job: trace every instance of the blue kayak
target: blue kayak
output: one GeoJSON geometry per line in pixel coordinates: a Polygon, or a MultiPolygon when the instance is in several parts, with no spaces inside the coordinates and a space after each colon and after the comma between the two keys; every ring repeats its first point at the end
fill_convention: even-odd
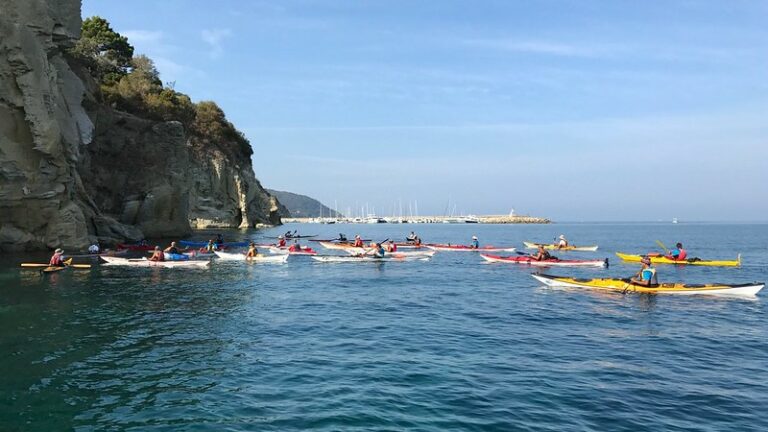
{"type": "MultiPolygon", "coordinates": [[[[190,241],[182,240],[178,242],[181,246],[190,247],[206,247],[209,243],[206,241],[190,241]]],[[[249,242],[226,242],[217,245],[227,247],[247,247],[249,244],[249,242]]]]}
{"type": "Polygon", "coordinates": [[[165,259],[165,260],[170,261],[185,261],[189,260],[189,256],[187,255],[182,254],[164,253],[165,259]]]}

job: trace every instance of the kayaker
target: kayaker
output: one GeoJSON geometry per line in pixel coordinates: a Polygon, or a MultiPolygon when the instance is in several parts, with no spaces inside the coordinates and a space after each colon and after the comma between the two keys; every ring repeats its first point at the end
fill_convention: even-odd
{"type": "Polygon", "coordinates": [[[385,249],[386,249],[387,252],[395,252],[397,251],[397,247],[393,240],[389,240],[385,249]]]}
{"type": "Polygon", "coordinates": [[[658,283],[656,272],[656,269],[652,265],[651,257],[645,256],[641,259],[642,269],[634,276],[630,280],[635,284],[646,286],[657,285],[658,283]]]}
{"type": "Polygon", "coordinates": [[[61,267],[65,266],[63,255],[64,251],[60,248],[57,248],[51,258],[49,262],[49,266],[52,266],[61,267]]]}
{"type": "Polygon", "coordinates": [[[248,250],[246,254],[246,259],[258,257],[259,255],[258,250],[254,242],[250,242],[248,250]]]}
{"type": "Polygon", "coordinates": [[[409,242],[415,242],[418,237],[417,236],[414,231],[411,231],[409,235],[406,237],[406,241],[409,242]]]}
{"type": "Polygon", "coordinates": [[[364,244],[360,235],[356,235],[355,238],[355,240],[353,244],[353,247],[361,248],[364,247],[364,244]]]}
{"type": "Polygon", "coordinates": [[[163,251],[161,250],[159,246],[155,246],[152,256],[149,259],[150,261],[154,261],[158,262],[165,261],[165,255],[163,251]]]}
{"type": "Polygon", "coordinates": [[[169,254],[173,254],[180,255],[181,253],[178,248],[176,242],[171,242],[170,246],[165,249],[164,252],[169,254]]]}
{"type": "Polygon", "coordinates": [[[479,241],[477,236],[473,235],[472,237],[472,241],[470,245],[470,248],[473,249],[479,249],[480,245],[479,246],[479,241]]]}
{"type": "Polygon", "coordinates": [[[348,241],[348,240],[345,234],[341,233],[339,233],[338,241],[344,243],[348,241]]]}
{"type": "Polygon", "coordinates": [[[677,261],[682,261],[686,260],[687,256],[687,251],[683,247],[682,243],[677,242],[675,249],[671,250],[669,255],[665,256],[669,259],[677,261]]]}
{"type": "Polygon", "coordinates": [[[302,250],[302,248],[298,240],[295,240],[293,244],[289,249],[290,252],[301,252],[302,250]]]}
{"type": "Polygon", "coordinates": [[[100,251],[99,245],[96,243],[93,244],[88,247],[88,252],[91,254],[98,254],[100,251]]]}
{"type": "Polygon", "coordinates": [[[559,249],[567,248],[569,245],[569,243],[565,236],[561,234],[559,237],[559,240],[556,246],[559,249]]]}
{"type": "Polygon", "coordinates": [[[208,253],[212,253],[217,249],[216,245],[212,239],[210,239],[207,244],[204,251],[208,253]]]}
{"type": "Polygon", "coordinates": [[[367,255],[369,254],[373,256],[375,258],[384,258],[386,254],[386,250],[384,248],[381,243],[375,243],[374,247],[363,255],[367,255]]]}
{"type": "Polygon", "coordinates": [[[543,245],[538,245],[538,249],[536,254],[531,254],[532,259],[533,259],[537,261],[544,261],[549,260],[552,258],[550,253],[545,249],[543,245]]]}
{"type": "Polygon", "coordinates": [[[281,248],[286,246],[286,241],[283,235],[280,235],[278,238],[278,243],[277,245],[280,249],[281,248]]]}
{"type": "Polygon", "coordinates": [[[416,246],[421,246],[422,242],[420,237],[418,236],[416,236],[413,242],[416,246]]]}

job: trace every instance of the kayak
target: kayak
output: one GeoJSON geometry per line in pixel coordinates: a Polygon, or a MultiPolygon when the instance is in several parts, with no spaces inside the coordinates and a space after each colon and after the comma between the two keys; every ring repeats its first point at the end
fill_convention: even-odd
{"type": "Polygon", "coordinates": [[[766,285],[761,282],[757,282],[742,284],[696,284],[666,283],[648,286],[637,285],[632,283],[629,279],[587,279],[563,277],[541,274],[533,274],[534,278],[545,285],[553,287],[563,287],[586,288],[605,291],[613,291],[658,294],[679,294],[684,295],[697,294],[720,295],[754,296],[766,285]]]}
{"type": "Polygon", "coordinates": [[[24,268],[34,268],[41,269],[41,271],[47,273],[51,273],[61,271],[67,268],[88,269],[92,268],[90,264],[72,264],[72,257],[64,261],[65,266],[50,266],[49,264],[35,263],[21,263],[20,266],[24,268]]]}
{"type": "Polygon", "coordinates": [[[427,261],[432,257],[424,256],[418,256],[400,255],[396,253],[392,254],[389,254],[382,258],[370,256],[313,256],[312,259],[321,262],[343,263],[348,262],[381,262],[394,261],[398,262],[411,261],[427,261]]]}
{"type": "Polygon", "coordinates": [[[504,256],[481,254],[482,258],[489,262],[498,263],[498,262],[522,264],[537,266],[548,266],[571,267],[581,266],[596,267],[608,267],[608,259],[602,260],[575,260],[553,259],[538,261],[529,256],[504,256]]]}
{"type": "Polygon", "coordinates": [[[275,263],[284,263],[288,260],[288,255],[261,255],[246,259],[245,253],[232,253],[222,252],[216,251],[215,253],[221,260],[230,261],[246,261],[252,262],[275,263]]]}
{"type": "MultiPolygon", "coordinates": [[[[294,239],[309,238],[313,238],[319,236],[317,235],[283,235],[283,238],[288,239],[294,239]]],[[[281,237],[268,237],[266,238],[278,239],[281,237]]]]}
{"type": "MultiPolygon", "coordinates": [[[[178,242],[179,245],[187,247],[197,247],[195,248],[204,247],[208,246],[208,241],[196,241],[182,240],[178,242]]],[[[217,243],[213,242],[219,247],[247,247],[249,244],[249,242],[231,242],[217,243]]]]}
{"type": "Polygon", "coordinates": [[[185,254],[177,254],[164,252],[164,257],[166,261],[186,261],[190,259],[190,256],[189,256],[185,254]]]}
{"type": "Polygon", "coordinates": [[[554,244],[544,244],[529,242],[523,242],[526,248],[531,249],[537,249],[539,245],[543,245],[545,250],[551,250],[574,251],[598,251],[598,245],[590,246],[576,246],[570,245],[566,247],[562,248],[558,248],[558,246],[554,244]]]}
{"type": "Polygon", "coordinates": [[[117,244],[116,246],[118,250],[122,249],[134,251],[149,251],[154,250],[154,246],[153,246],[146,244],[117,244]]]}
{"type": "MultiPolygon", "coordinates": [[[[680,260],[678,261],[670,259],[664,256],[650,256],[652,263],[657,264],[693,265],[704,266],[716,266],[733,267],[740,266],[741,262],[741,257],[739,254],[736,260],[699,260],[694,258],[686,260],[680,260]]],[[[640,262],[643,256],[639,255],[626,254],[618,252],[615,254],[624,261],[633,262],[640,262]]]]}
{"type": "Polygon", "coordinates": [[[353,244],[353,243],[346,242],[348,243],[340,243],[329,241],[318,241],[319,244],[325,248],[330,249],[338,250],[342,250],[352,248],[359,249],[361,248],[356,248],[353,244]]]}
{"type": "Polygon", "coordinates": [[[427,249],[428,247],[424,244],[406,243],[402,243],[396,242],[395,245],[396,245],[398,249],[427,249]]]}
{"type": "Polygon", "coordinates": [[[300,251],[290,251],[288,247],[270,247],[269,249],[271,253],[278,254],[282,254],[294,256],[295,255],[301,256],[304,255],[306,256],[317,255],[317,252],[310,248],[304,248],[300,251]]]}
{"type": "MultiPolygon", "coordinates": [[[[403,251],[387,252],[386,255],[389,256],[404,258],[431,258],[438,252],[431,250],[427,251],[403,251]]],[[[369,249],[365,250],[361,248],[355,248],[360,250],[359,252],[354,249],[349,249],[344,251],[352,255],[356,255],[364,253],[371,250],[369,249]]]]}
{"type": "Polygon", "coordinates": [[[207,252],[194,251],[190,252],[186,252],[182,255],[186,256],[191,259],[204,259],[213,258],[216,256],[213,252],[209,253],[207,252]]]}
{"type": "Polygon", "coordinates": [[[479,248],[474,248],[470,246],[464,245],[436,244],[425,244],[429,249],[437,251],[456,251],[479,252],[513,252],[517,249],[513,248],[515,247],[507,248],[491,246],[482,246],[479,248]]]}
{"type": "Polygon", "coordinates": [[[201,268],[209,266],[210,261],[194,261],[190,260],[186,261],[151,261],[146,258],[133,259],[116,257],[101,257],[101,259],[105,261],[107,266],[122,266],[145,267],[179,268],[201,268]]]}

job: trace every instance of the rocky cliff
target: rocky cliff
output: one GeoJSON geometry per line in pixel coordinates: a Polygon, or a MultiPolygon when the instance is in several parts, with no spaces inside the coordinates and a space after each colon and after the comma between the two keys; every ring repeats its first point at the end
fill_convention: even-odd
{"type": "Polygon", "coordinates": [[[66,54],[80,35],[80,0],[0,0],[0,163],[0,251],[42,249],[62,246],[71,250],[81,249],[96,240],[108,243],[157,236],[178,236],[188,233],[191,228],[206,226],[245,227],[279,223],[279,204],[261,186],[254,176],[249,159],[218,150],[222,143],[208,143],[209,149],[201,152],[180,122],[150,120],[119,111],[104,103],[97,84],[66,54]]]}

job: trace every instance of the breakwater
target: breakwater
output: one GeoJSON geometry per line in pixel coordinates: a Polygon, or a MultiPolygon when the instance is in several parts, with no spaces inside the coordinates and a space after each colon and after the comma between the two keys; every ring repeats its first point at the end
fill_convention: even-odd
{"type": "Polygon", "coordinates": [[[323,223],[327,224],[340,223],[399,223],[414,224],[433,223],[456,224],[474,223],[491,224],[547,224],[552,223],[550,219],[539,217],[519,215],[486,215],[482,216],[470,216],[466,217],[446,216],[424,216],[408,218],[392,217],[343,218],[282,218],[283,223],[323,223]]]}

